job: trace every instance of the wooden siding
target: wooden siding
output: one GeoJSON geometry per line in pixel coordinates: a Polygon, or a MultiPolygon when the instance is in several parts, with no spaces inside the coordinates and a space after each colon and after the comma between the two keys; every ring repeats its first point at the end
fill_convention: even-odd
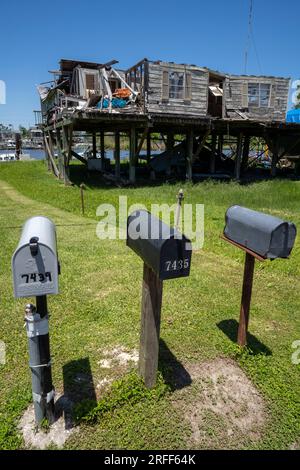
{"type": "Polygon", "coordinates": [[[226,78],[225,87],[225,103],[227,111],[234,110],[244,111],[249,119],[274,120],[285,121],[288,101],[290,79],[271,77],[253,76],[249,77],[245,76],[230,76],[226,78]],[[250,83],[271,84],[271,93],[268,107],[259,107],[249,106],[248,99],[248,84],[250,83]]]}
{"type": "Polygon", "coordinates": [[[158,113],[175,114],[205,116],[207,115],[208,85],[208,71],[197,67],[181,65],[170,63],[155,63],[149,62],[149,75],[147,108],[148,112],[158,113]],[[169,98],[168,86],[166,82],[166,78],[169,71],[183,72],[186,73],[187,81],[185,81],[185,99],[179,99],[169,98]],[[186,89],[189,86],[190,90],[186,89]]]}

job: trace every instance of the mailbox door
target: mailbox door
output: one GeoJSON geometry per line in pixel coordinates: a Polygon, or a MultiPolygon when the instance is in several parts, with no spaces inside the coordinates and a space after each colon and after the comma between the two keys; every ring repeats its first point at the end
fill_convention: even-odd
{"type": "Polygon", "coordinates": [[[14,287],[14,293],[15,297],[25,297],[38,296],[52,294],[58,294],[58,262],[56,254],[53,253],[49,247],[39,244],[38,252],[36,256],[32,256],[29,245],[28,244],[19,248],[14,255],[12,264],[14,287]]]}
{"type": "Polygon", "coordinates": [[[186,250],[187,241],[183,236],[182,240],[173,238],[173,239],[166,240],[161,249],[160,266],[159,278],[163,280],[189,276],[191,261],[191,250],[186,250]]]}

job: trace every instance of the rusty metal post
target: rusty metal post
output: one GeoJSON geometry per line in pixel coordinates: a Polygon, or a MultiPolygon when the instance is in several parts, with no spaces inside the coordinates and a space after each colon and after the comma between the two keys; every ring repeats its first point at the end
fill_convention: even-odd
{"type": "Polygon", "coordinates": [[[247,345],[247,334],[249,319],[250,307],[252,290],[255,258],[250,254],[246,252],[245,259],[244,274],[243,283],[242,298],[241,303],[240,316],[238,332],[238,344],[243,347],[247,345]]]}

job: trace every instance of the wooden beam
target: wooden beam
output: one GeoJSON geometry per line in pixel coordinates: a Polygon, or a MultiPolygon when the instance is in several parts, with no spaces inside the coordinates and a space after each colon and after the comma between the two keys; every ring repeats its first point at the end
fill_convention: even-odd
{"type": "Polygon", "coordinates": [[[216,159],[216,151],[217,139],[217,135],[214,131],[212,134],[211,149],[210,168],[210,173],[213,174],[215,173],[216,159]]]}
{"type": "Polygon", "coordinates": [[[240,180],[241,165],[242,154],[243,146],[243,133],[239,133],[237,140],[237,148],[235,166],[235,178],[238,180],[240,180]]]}
{"type": "Polygon", "coordinates": [[[238,333],[238,344],[243,347],[247,345],[247,335],[249,320],[250,309],[252,290],[254,269],[255,259],[253,256],[246,252],[245,258],[244,275],[243,279],[242,298],[241,303],[239,324],[238,333]]]}
{"type": "Polygon", "coordinates": [[[93,154],[93,158],[96,159],[97,157],[96,141],[96,134],[94,131],[92,134],[92,140],[93,154]]]}
{"type": "Polygon", "coordinates": [[[163,283],[151,269],[144,263],[143,273],[142,296],[141,321],[140,347],[139,356],[139,371],[144,380],[146,387],[151,388],[155,386],[158,366],[160,329],[163,283]]]}
{"type": "Polygon", "coordinates": [[[135,168],[136,145],[136,131],[135,127],[131,127],[130,132],[130,146],[129,165],[129,179],[130,183],[135,183],[136,179],[135,168]]]}
{"type": "Polygon", "coordinates": [[[274,177],[276,176],[277,170],[277,164],[279,160],[279,137],[277,134],[274,140],[274,142],[272,155],[271,168],[271,176],[274,177]]]}
{"type": "Polygon", "coordinates": [[[193,153],[194,133],[192,129],[190,129],[187,134],[187,144],[186,167],[186,179],[190,181],[192,180],[192,171],[193,153]]]}
{"type": "Polygon", "coordinates": [[[197,148],[195,154],[193,156],[193,162],[200,154],[200,153],[204,146],[207,140],[209,135],[210,135],[211,130],[209,129],[207,129],[197,148]]]}
{"type": "Polygon", "coordinates": [[[69,131],[68,126],[64,126],[62,130],[63,142],[63,151],[62,149],[63,155],[63,159],[64,173],[63,171],[65,185],[66,185],[71,183],[69,177],[69,131]]]}
{"type": "Polygon", "coordinates": [[[115,175],[118,180],[120,177],[120,133],[121,132],[117,131],[115,133],[115,147],[114,151],[115,167],[115,175]]]}
{"type": "Polygon", "coordinates": [[[249,156],[250,146],[250,136],[248,135],[246,135],[244,139],[243,151],[242,155],[241,170],[243,172],[247,169],[249,156]]]}
{"type": "Polygon", "coordinates": [[[58,158],[59,177],[60,179],[64,179],[64,163],[63,165],[64,156],[62,151],[61,136],[61,129],[56,129],[56,139],[58,158]]]}
{"type": "Polygon", "coordinates": [[[101,131],[100,136],[100,149],[102,164],[102,169],[104,169],[105,150],[105,135],[103,131],[101,131]]]}
{"type": "Polygon", "coordinates": [[[147,164],[149,165],[151,158],[151,133],[149,129],[148,128],[147,137],[147,164]]]}
{"type": "Polygon", "coordinates": [[[86,165],[87,165],[87,160],[82,157],[78,154],[72,149],[71,152],[72,156],[73,156],[81,162],[86,165]]]}
{"type": "Polygon", "coordinates": [[[48,138],[44,132],[43,133],[44,147],[46,158],[47,170],[50,171],[52,170],[52,166],[50,157],[48,149],[49,147],[49,142],[46,143],[48,144],[47,146],[45,141],[48,139],[48,138]]]}
{"type": "MultiPolygon", "coordinates": [[[[51,152],[51,149],[48,143],[46,135],[44,133],[44,139],[45,147],[47,148],[47,152],[49,156],[50,159],[53,172],[58,179],[60,177],[59,170],[57,167],[56,162],[55,164],[54,156],[51,152]]],[[[51,140],[51,136],[49,134],[49,140],[51,140]]]]}
{"type": "Polygon", "coordinates": [[[135,159],[137,160],[139,156],[141,150],[145,140],[148,134],[148,125],[144,130],[139,143],[137,147],[135,159]]]}

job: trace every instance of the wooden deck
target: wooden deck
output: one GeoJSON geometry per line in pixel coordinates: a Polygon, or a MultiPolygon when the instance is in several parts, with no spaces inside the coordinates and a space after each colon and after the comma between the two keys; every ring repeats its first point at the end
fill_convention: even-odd
{"type": "MultiPolygon", "coordinates": [[[[71,159],[76,153],[72,148],[73,132],[78,131],[85,131],[93,136],[93,154],[96,159],[96,135],[100,135],[100,147],[101,157],[105,160],[104,137],[105,133],[113,133],[115,137],[115,147],[114,152],[116,164],[114,178],[120,178],[120,133],[125,134],[129,137],[130,148],[128,180],[134,184],[136,180],[136,168],[143,145],[147,140],[147,163],[151,163],[151,133],[158,133],[165,137],[166,147],[171,153],[175,147],[174,135],[178,134],[185,136],[186,178],[192,180],[193,176],[193,165],[205,147],[210,149],[211,159],[209,166],[209,173],[214,174],[218,169],[218,157],[222,156],[225,143],[229,139],[235,143],[234,170],[230,173],[236,180],[240,179],[247,165],[249,154],[251,137],[257,137],[263,139],[268,146],[271,156],[271,176],[276,176],[278,160],[300,145],[300,125],[273,121],[267,121],[239,119],[199,117],[200,116],[161,113],[145,114],[141,112],[125,111],[109,112],[94,110],[83,110],[85,111],[65,112],[57,116],[53,123],[41,125],[44,135],[45,148],[49,167],[57,177],[62,178],[69,184],[69,164],[71,159]],[[55,148],[58,154],[58,164],[54,160],[55,148]]],[[[149,165],[149,175],[151,170],[149,165]]]]}

